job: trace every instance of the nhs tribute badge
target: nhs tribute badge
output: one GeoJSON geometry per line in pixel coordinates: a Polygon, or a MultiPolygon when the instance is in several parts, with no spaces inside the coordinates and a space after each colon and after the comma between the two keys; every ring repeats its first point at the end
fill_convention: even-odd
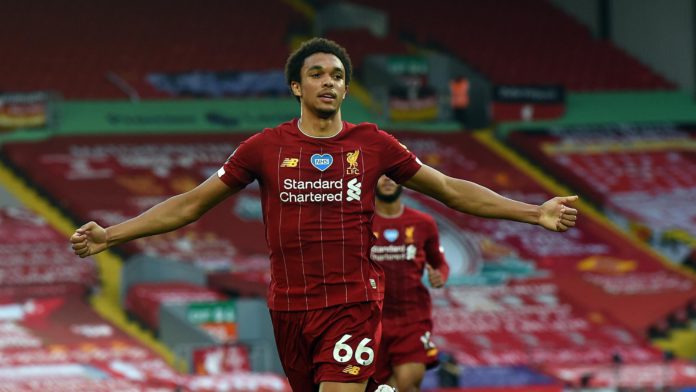
{"type": "Polygon", "coordinates": [[[313,154],[310,159],[313,166],[319,170],[323,172],[331,166],[333,162],[333,158],[330,154],[326,153],[327,154],[313,154]]]}
{"type": "Polygon", "coordinates": [[[389,241],[390,242],[394,242],[399,236],[399,231],[396,229],[386,229],[383,234],[385,239],[389,241]]]}

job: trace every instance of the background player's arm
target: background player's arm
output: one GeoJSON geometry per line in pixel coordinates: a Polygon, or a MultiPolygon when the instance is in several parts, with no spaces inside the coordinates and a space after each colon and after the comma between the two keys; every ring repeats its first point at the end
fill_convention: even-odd
{"type": "Polygon", "coordinates": [[[446,283],[449,270],[447,268],[446,272],[440,269],[436,269],[429,264],[426,264],[426,268],[428,276],[428,280],[432,288],[439,288],[443,287],[446,283]]]}
{"type": "Polygon", "coordinates": [[[565,204],[576,200],[578,196],[556,197],[551,199],[539,206],[516,201],[505,197],[481,185],[468,181],[450,177],[424,164],[414,176],[402,184],[407,187],[430,196],[442,202],[446,205],[456,210],[478,216],[490,218],[499,218],[540,225],[547,229],[554,231],[564,231],[574,226],[577,216],[577,210],[566,206],[565,204]]]}
{"type": "Polygon", "coordinates": [[[187,192],[172,197],[156,205],[138,216],[105,229],[94,222],[90,222],[77,229],[71,238],[72,246],[76,254],[82,258],[102,251],[112,246],[138,238],[163,233],[174,230],[197,220],[208,210],[226,198],[241,189],[232,189],[224,183],[215,174],[195,188],[187,192]]]}
{"type": "Polygon", "coordinates": [[[430,225],[431,232],[424,244],[424,250],[426,263],[425,265],[427,272],[430,285],[435,288],[443,287],[446,283],[449,275],[449,266],[444,256],[444,253],[440,244],[438,230],[434,221],[432,221],[430,225]]]}

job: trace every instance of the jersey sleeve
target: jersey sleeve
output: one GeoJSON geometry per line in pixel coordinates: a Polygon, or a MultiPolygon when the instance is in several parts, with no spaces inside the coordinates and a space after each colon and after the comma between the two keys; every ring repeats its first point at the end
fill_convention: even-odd
{"type": "Polygon", "coordinates": [[[227,185],[232,188],[242,188],[255,180],[260,174],[261,170],[262,154],[261,147],[263,144],[263,134],[259,133],[252,136],[241,143],[230,156],[224,164],[218,171],[218,177],[227,185]]]}
{"type": "Polygon", "coordinates": [[[441,246],[439,238],[439,232],[436,224],[434,220],[430,219],[426,221],[428,235],[424,245],[424,249],[426,261],[429,264],[434,268],[440,271],[444,280],[447,281],[449,274],[449,266],[444,256],[444,252],[441,246]]]}
{"type": "Polygon", "coordinates": [[[386,132],[379,130],[380,134],[384,142],[384,148],[383,161],[386,175],[397,183],[402,183],[410,179],[420,169],[422,165],[419,159],[402,144],[398,142],[396,138],[386,132]]]}

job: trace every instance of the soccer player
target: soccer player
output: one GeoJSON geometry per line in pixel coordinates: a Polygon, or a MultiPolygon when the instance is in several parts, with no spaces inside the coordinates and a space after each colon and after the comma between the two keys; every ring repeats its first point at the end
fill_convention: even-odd
{"type": "Polygon", "coordinates": [[[418,392],[426,369],[437,365],[437,349],[430,339],[433,324],[431,318],[431,300],[428,290],[421,281],[424,270],[428,270],[428,279],[431,287],[440,288],[446,283],[449,272],[449,268],[440,245],[437,225],[431,216],[405,206],[401,201],[402,187],[384,175],[378,180],[376,192],[375,213],[372,225],[376,241],[371,250],[371,259],[379,264],[385,272],[385,291],[383,309],[381,345],[377,356],[376,379],[386,380],[400,392],[418,392]]]}
{"type": "Polygon", "coordinates": [[[89,221],[71,236],[73,251],[82,258],[130,240],[173,230],[195,221],[211,208],[255,180],[259,182],[272,274],[268,300],[280,358],[293,391],[349,392],[365,390],[369,378],[373,375],[381,331],[381,305],[384,289],[382,269],[368,258],[372,240],[371,224],[377,179],[383,174],[408,187],[432,196],[459,211],[486,217],[508,219],[540,225],[549,230],[564,231],[575,224],[577,211],[565,205],[577,197],[556,197],[540,205],[531,205],[506,198],[472,182],[451,178],[423,164],[393,137],[369,123],[353,124],[342,120],[340,108],[350,84],[352,65],[345,49],[332,41],[314,37],[287,58],[286,77],[291,91],[300,103],[300,117],[255,134],[240,144],[218,171],[194,189],[167,199],[138,216],[107,228],[89,221]]]}

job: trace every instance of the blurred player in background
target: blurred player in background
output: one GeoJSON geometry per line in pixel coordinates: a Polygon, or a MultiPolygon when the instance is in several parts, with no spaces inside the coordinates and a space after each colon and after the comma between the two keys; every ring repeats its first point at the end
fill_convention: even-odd
{"type": "MultiPolygon", "coordinates": [[[[511,200],[472,182],[451,178],[423,164],[393,137],[370,123],[354,124],[342,121],[341,109],[351,79],[352,65],[344,48],[330,40],[315,38],[306,42],[287,59],[286,76],[291,92],[300,102],[300,117],[256,134],[242,142],[218,171],[194,189],[167,199],[136,217],[105,229],[92,221],[77,229],[71,238],[75,254],[85,257],[130,240],[171,231],[195,221],[211,208],[256,180],[260,186],[267,242],[270,252],[272,278],[268,295],[268,301],[280,358],[294,392],[363,392],[373,374],[381,333],[381,309],[384,290],[382,269],[368,258],[372,241],[371,224],[377,180],[383,174],[406,186],[431,196],[459,211],[485,217],[506,219],[536,224],[553,231],[564,231],[575,225],[577,211],[564,205],[575,200],[575,196],[554,198],[541,205],[533,205],[511,200]]],[[[379,391],[390,391],[390,387],[380,387],[379,391]]],[[[376,385],[372,384],[367,391],[374,391],[376,385]]]]}
{"type": "Polygon", "coordinates": [[[371,250],[371,259],[380,264],[385,273],[385,291],[382,324],[382,338],[377,360],[376,379],[387,381],[401,392],[418,392],[426,369],[437,365],[437,349],[430,339],[433,325],[431,318],[431,297],[421,278],[426,268],[430,285],[435,288],[442,288],[447,280],[449,268],[440,245],[437,225],[430,215],[405,206],[401,201],[402,186],[397,184],[386,176],[381,176],[377,184],[373,230],[377,239],[371,250]]]}

